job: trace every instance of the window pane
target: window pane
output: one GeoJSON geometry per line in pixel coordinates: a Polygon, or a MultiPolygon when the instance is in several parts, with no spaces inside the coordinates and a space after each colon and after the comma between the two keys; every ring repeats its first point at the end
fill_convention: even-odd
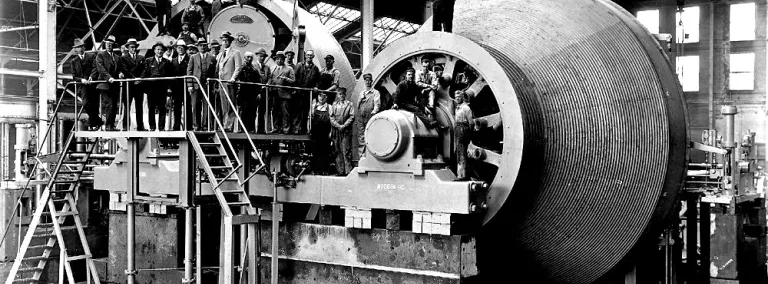
{"type": "Polygon", "coordinates": [[[699,91],[699,56],[683,56],[681,57],[677,57],[676,66],[678,78],[682,86],[684,92],[695,92],[699,91]]]}
{"type": "Polygon", "coordinates": [[[655,34],[659,34],[659,27],[660,23],[659,16],[659,10],[647,10],[643,11],[637,11],[637,19],[648,29],[650,33],[655,34]]]}
{"type": "Polygon", "coordinates": [[[729,84],[730,90],[753,90],[754,86],[754,53],[743,53],[739,54],[730,54],[730,75],[729,84]]]}
{"type": "Polygon", "coordinates": [[[698,6],[691,7],[685,7],[682,14],[682,19],[681,18],[681,13],[678,12],[676,15],[676,27],[677,25],[676,34],[677,42],[691,43],[699,41],[699,32],[700,14],[700,10],[698,6]],[[681,26],[681,19],[683,24],[681,26]]]}
{"type": "Polygon", "coordinates": [[[755,40],[755,3],[743,3],[741,4],[732,4],[730,7],[730,41],[738,41],[755,40]]]}

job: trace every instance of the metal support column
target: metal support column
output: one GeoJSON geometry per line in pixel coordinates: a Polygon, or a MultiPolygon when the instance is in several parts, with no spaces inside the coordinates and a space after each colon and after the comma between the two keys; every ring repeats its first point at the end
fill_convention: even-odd
{"type": "Polygon", "coordinates": [[[362,52],[361,69],[364,70],[373,58],[374,44],[373,45],[374,38],[373,40],[374,7],[374,0],[361,0],[361,9],[362,17],[361,15],[362,37],[362,52]]]}
{"type": "Polygon", "coordinates": [[[184,278],[182,283],[194,283],[193,274],[193,235],[195,234],[193,231],[194,214],[195,208],[193,207],[188,207],[184,210],[186,211],[185,222],[185,257],[184,261],[185,269],[184,278]]]}
{"type": "MultiPolygon", "coordinates": [[[[41,154],[49,154],[48,147],[42,140],[48,130],[48,100],[54,100],[56,97],[56,76],[57,72],[56,59],[56,43],[55,39],[56,35],[56,1],[52,0],[38,2],[39,46],[51,48],[39,48],[39,67],[40,75],[39,84],[38,117],[38,152],[41,154]]],[[[38,186],[36,190],[35,201],[39,198],[42,189],[38,186]]],[[[38,166],[38,178],[42,179],[43,169],[38,166]]]]}
{"type": "Polygon", "coordinates": [[[135,195],[140,191],[139,182],[139,138],[128,138],[128,152],[129,156],[128,165],[129,170],[128,173],[128,180],[130,185],[126,195],[127,205],[126,209],[127,217],[127,233],[126,248],[127,268],[125,272],[128,284],[134,284],[136,271],[135,264],[135,195]]]}

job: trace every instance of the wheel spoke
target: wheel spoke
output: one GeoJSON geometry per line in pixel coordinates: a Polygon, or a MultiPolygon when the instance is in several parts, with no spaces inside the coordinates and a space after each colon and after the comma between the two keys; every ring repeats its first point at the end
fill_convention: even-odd
{"type": "Polygon", "coordinates": [[[468,89],[474,91],[475,96],[479,95],[481,90],[488,85],[484,78],[481,76],[477,78],[468,89]]]}
{"type": "Polygon", "coordinates": [[[477,118],[475,120],[476,127],[481,128],[489,127],[494,129],[495,130],[501,127],[502,123],[500,113],[497,113],[493,114],[477,118]]]}
{"type": "Polygon", "coordinates": [[[468,158],[484,162],[488,164],[494,165],[498,167],[501,162],[501,155],[491,150],[479,147],[470,142],[467,150],[468,152],[468,158]]]}
{"type": "Polygon", "coordinates": [[[385,88],[390,94],[394,94],[396,90],[397,86],[387,75],[381,82],[381,86],[385,88]]]}

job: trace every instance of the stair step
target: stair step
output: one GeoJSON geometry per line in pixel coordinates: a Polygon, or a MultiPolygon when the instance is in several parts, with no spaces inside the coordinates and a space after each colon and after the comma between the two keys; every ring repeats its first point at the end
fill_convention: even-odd
{"type": "Polygon", "coordinates": [[[55,237],[55,234],[53,233],[48,233],[44,234],[35,234],[31,237],[36,238],[48,238],[55,237]]]}
{"type": "Polygon", "coordinates": [[[51,193],[70,193],[74,192],[74,190],[50,190],[51,193]]]}
{"type": "MultiPolygon", "coordinates": [[[[75,226],[64,226],[60,225],[60,229],[63,231],[72,230],[74,230],[78,228],[75,226]]],[[[46,226],[46,230],[50,230],[52,227],[52,225],[48,226],[46,226]]],[[[40,231],[43,232],[47,232],[45,231],[40,231]]]]}
{"type": "Polygon", "coordinates": [[[29,246],[28,249],[28,250],[39,249],[51,249],[55,246],[41,245],[37,245],[33,246],[29,246]]]}
{"type": "Polygon", "coordinates": [[[59,170],[58,174],[77,174],[83,171],[75,170],[59,170]]]}
{"type": "Polygon", "coordinates": [[[48,258],[49,257],[41,256],[33,256],[31,257],[26,257],[21,260],[24,261],[36,261],[47,260],[48,258]]]}
{"type": "Polygon", "coordinates": [[[54,180],[53,183],[56,184],[70,184],[79,182],[79,180],[54,180]]]}
{"type": "MultiPolygon", "coordinates": [[[[72,216],[77,215],[77,212],[73,211],[68,211],[66,212],[56,212],[56,215],[60,217],[63,216],[72,216]]],[[[43,212],[44,215],[50,215],[50,212],[43,212]]]]}
{"type": "Polygon", "coordinates": [[[62,164],[84,164],[88,162],[84,160],[69,160],[67,161],[63,161],[62,164]]]}
{"type": "Polygon", "coordinates": [[[217,158],[224,158],[228,156],[224,154],[205,154],[206,159],[207,158],[212,158],[210,159],[217,158]]]}
{"type": "Polygon", "coordinates": [[[25,278],[21,279],[17,279],[10,283],[20,283],[18,284],[25,283],[36,283],[40,280],[33,278],[25,278]]]}
{"type": "Polygon", "coordinates": [[[235,206],[250,205],[251,203],[247,201],[239,201],[235,202],[228,202],[227,204],[230,206],[235,206]]]}
{"type": "Polygon", "coordinates": [[[94,144],[96,143],[95,139],[94,141],[88,140],[84,140],[80,141],[71,141],[71,144],[94,144]]]}
{"type": "Polygon", "coordinates": [[[31,272],[42,271],[43,269],[44,268],[34,267],[30,267],[20,268],[16,271],[19,273],[24,273],[31,272]]]}
{"type": "Polygon", "coordinates": [[[209,166],[210,169],[215,170],[232,169],[232,167],[226,166],[209,166]]]}
{"type": "Polygon", "coordinates": [[[67,257],[67,261],[72,261],[85,259],[92,258],[92,255],[86,254],[87,255],[71,256],[67,257]]]}
{"type": "Polygon", "coordinates": [[[201,146],[206,147],[210,147],[222,145],[220,143],[216,142],[199,142],[198,144],[201,146]]]}

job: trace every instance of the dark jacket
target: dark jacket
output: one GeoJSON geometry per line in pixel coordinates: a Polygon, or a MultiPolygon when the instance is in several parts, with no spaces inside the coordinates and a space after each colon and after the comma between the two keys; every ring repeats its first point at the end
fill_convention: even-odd
{"type": "MultiPolygon", "coordinates": [[[[119,73],[124,71],[123,69],[119,55],[105,51],[101,51],[96,55],[95,62],[95,67],[92,73],[93,80],[105,81],[111,78],[118,79],[119,77],[119,73]]],[[[95,87],[100,90],[109,90],[112,84],[108,83],[100,83],[95,87]]]]}
{"type": "MultiPolygon", "coordinates": [[[[82,60],[79,55],[75,55],[70,61],[73,78],[74,81],[80,83],[82,79],[88,80],[91,79],[95,58],[94,54],[85,53],[82,60]]],[[[87,89],[85,85],[78,85],[78,93],[82,96],[84,96],[87,89]]]]}
{"type": "Polygon", "coordinates": [[[295,86],[305,88],[312,88],[317,86],[320,76],[320,71],[317,65],[308,66],[307,64],[303,62],[297,65],[295,73],[296,79],[295,86]]]}
{"type": "Polygon", "coordinates": [[[140,78],[143,72],[144,66],[144,56],[140,55],[141,54],[136,54],[135,59],[131,57],[129,53],[127,53],[121,57],[122,61],[122,65],[124,66],[125,74],[124,74],[126,78],[140,78]]]}
{"type": "Polygon", "coordinates": [[[171,76],[183,76],[187,75],[187,70],[190,58],[190,54],[185,54],[183,60],[179,61],[179,57],[178,56],[172,60],[172,67],[173,65],[172,71],[173,75],[171,76]]]}
{"type": "MultiPolygon", "coordinates": [[[[167,77],[172,76],[173,69],[172,63],[168,60],[162,57],[159,63],[154,56],[145,59],[143,71],[141,77],[144,78],[150,78],[167,77]]],[[[168,87],[170,81],[147,81],[141,84],[147,93],[154,92],[158,92],[163,91],[164,95],[168,87]]]]}
{"type": "Polygon", "coordinates": [[[392,95],[394,103],[400,105],[412,104],[416,104],[416,97],[420,95],[421,89],[415,82],[411,81],[406,81],[404,80],[397,85],[396,91],[392,95]]]}
{"type": "MultiPolygon", "coordinates": [[[[244,64],[241,70],[238,74],[237,81],[255,83],[262,83],[261,78],[262,77],[259,71],[255,68],[253,64],[244,64]]],[[[246,84],[242,84],[240,87],[240,96],[256,96],[258,91],[260,90],[260,86],[256,85],[246,84]]]]}

